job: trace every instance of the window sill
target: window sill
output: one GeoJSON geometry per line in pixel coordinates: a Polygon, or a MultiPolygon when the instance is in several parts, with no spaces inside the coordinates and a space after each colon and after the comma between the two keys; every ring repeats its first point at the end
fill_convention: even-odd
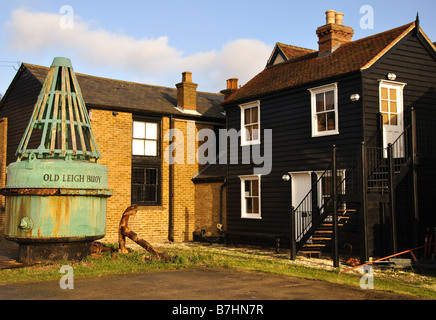
{"type": "Polygon", "coordinates": [[[254,217],[246,216],[241,216],[242,219],[247,219],[258,220],[262,220],[262,217],[257,216],[257,217],[252,216],[254,217]]]}
{"type": "Polygon", "coordinates": [[[241,146],[248,146],[261,144],[262,143],[258,140],[255,141],[241,142],[241,146]]]}
{"type": "Polygon", "coordinates": [[[147,210],[156,210],[156,211],[160,210],[164,210],[164,207],[161,205],[152,205],[148,206],[144,205],[140,205],[139,207],[138,205],[138,210],[142,211],[147,210]]]}
{"type": "Polygon", "coordinates": [[[334,131],[330,131],[319,133],[314,133],[312,134],[312,138],[328,136],[334,135],[338,135],[339,133],[340,132],[336,130],[334,131]]]}

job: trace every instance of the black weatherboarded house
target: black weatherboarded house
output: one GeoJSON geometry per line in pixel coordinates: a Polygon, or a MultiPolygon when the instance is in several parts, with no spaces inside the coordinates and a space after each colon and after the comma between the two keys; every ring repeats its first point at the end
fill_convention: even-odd
{"type": "Polygon", "coordinates": [[[317,29],[320,49],[316,51],[277,43],[265,69],[223,102],[227,115],[227,129],[241,130],[238,164],[228,164],[228,191],[227,242],[272,245],[274,239],[289,242],[290,236],[296,240],[296,250],[312,254],[345,248],[365,260],[372,256],[383,256],[422,245],[427,227],[436,227],[436,213],[432,199],[436,191],[434,157],[436,106],[436,48],[419,26],[419,20],[391,30],[352,42],[353,29],[343,25],[343,14],[331,10],[327,13],[327,23],[317,29]],[[264,149],[266,129],[272,129],[272,169],[269,174],[259,175],[253,174],[254,163],[244,165],[241,159],[243,150],[258,145],[264,149]],[[291,205],[296,218],[291,219],[291,205]]]}

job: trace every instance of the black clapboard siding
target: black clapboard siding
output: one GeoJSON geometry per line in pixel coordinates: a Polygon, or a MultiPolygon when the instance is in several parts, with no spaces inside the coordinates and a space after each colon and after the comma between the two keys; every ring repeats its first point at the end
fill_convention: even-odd
{"type": "MultiPolygon", "coordinates": [[[[394,72],[397,76],[396,81],[406,83],[403,91],[405,123],[406,126],[409,107],[414,107],[418,116],[436,115],[436,68],[435,53],[428,50],[424,38],[420,35],[416,36],[411,32],[369,69],[363,72],[364,111],[365,123],[365,139],[371,137],[377,129],[377,115],[379,111],[379,79],[386,79],[387,72],[394,72]]],[[[436,169],[434,165],[418,166],[418,193],[419,211],[418,240],[422,242],[426,225],[436,225],[436,217],[433,213],[434,204],[431,200],[436,192],[434,181],[436,174],[436,169]]],[[[413,228],[410,206],[410,198],[411,187],[409,183],[407,175],[397,188],[396,193],[397,202],[396,207],[399,248],[409,248],[413,246],[412,240],[413,228]],[[403,234],[408,231],[408,235],[403,234]]],[[[383,246],[390,245],[390,229],[389,220],[383,222],[383,213],[385,219],[389,219],[387,209],[375,203],[369,206],[368,219],[368,227],[371,246],[370,251],[373,255],[383,250],[383,246]]]]}
{"type": "Polygon", "coordinates": [[[379,85],[378,80],[385,79],[388,72],[394,72],[397,76],[396,81],[407,83],[404,89],[404,107],[405,111],[412,106],[417,110],[422,109],[431,109],[436,107],[435,101],[436,93],[434,90],[436,83],[436,63],[432,53],[428,51],[422,42],[425,41],[420,34],[417,38],[412,32],[399,42],[399,43],[369,69],[363,73],[363,78],[365,97],[365,104],[364,108],[366,125],[365,128],[365,137],[368,138],[374,133],[377,127],[377,115],[379,112],[379,85]]]}
{"type": "MultiPolygon", "coordinates": [[[[347,76],[308,86],[292,89],[282,93],[263,97],[260,101],[260,108],[261,130],[272,129],[272,172],[261,177],[261,210],[262,220],[241,219],[241,195],[239,175],[253,174],[253,166],[241,164],[228,166],[228,221],[227,227],[229,231],[236,232],[241,231],[274,234],[288,234],[290,225],[290,184],[282,181],[282,175],[292,171],[322,171],[326,169],[330,161],[332,144],[345,145],[359,143],[362,139],[362,112],[360,103],[351,101],[350,96],[355,93],[362,95],[360,73],[355,73],[347,76]],[[312,137],[311,120],[311,94],[307,89],[338,82],[339,134],[322,137],[312,137]]],[[[240,109],[238,105],[234,105],[227,108],[227,117],[228,128],[240,129],[240,109]]],[[[271,245],[271,239],[256,239],[267,245],[271,245]]],[[[241,162],[241,147],[237,157],[241,162]]]]}

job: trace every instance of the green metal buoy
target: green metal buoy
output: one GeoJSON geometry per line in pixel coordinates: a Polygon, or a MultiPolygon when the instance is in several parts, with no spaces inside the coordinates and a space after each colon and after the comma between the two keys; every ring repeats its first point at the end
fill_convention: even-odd
{"type": "Polygon", "coordinates": [[[56,57],[53,61],[36,102],[33,113],[16,153],[18,160],[7,167],[7,178],[6,187],[0,191],[6,198],[5,238],[19,243],[19,258],[21,262],[31,263],[43,260],[72,259],[80,259],[90,253],[90,248],[93,241],[104,237],[106,228],[106,201],[113,193],[108,187],[108,171],[106,167],[96,162],[101,156],[95,139],[93,135],[87,109],[76,77],[69,58],[56,57]]]}

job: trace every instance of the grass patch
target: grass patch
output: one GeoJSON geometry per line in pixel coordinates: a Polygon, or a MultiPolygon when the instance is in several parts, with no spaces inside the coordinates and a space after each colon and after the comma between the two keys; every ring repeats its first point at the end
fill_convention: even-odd
{"type": "MultiPolygon", "coordinates": [[[[102,253],[100,258],[88,257],[81,262],[63,261],[44,263],[24,268],[0,270],[0,284],[35,281],[58,280],[63,276],[59,272],[61,265],[69,265],[73,267],[75,277],[97,277],[121,274],[178,270],[192,268],[220,268],[232,270],[261,272],[277,275],[298,277],[307,279],[327,281],[332,283],[349,285],[359,287],[361,275],[355,272],[340,274],[338,270],[312,267],[280,257],[256,253],[248,253],[241,250],[229,250],[225,248],[207,247],[196,245],[171,245],[159,249],[169,254],[171,261],[154,260],[150,254],[142,251],[134,251],[127,254],[118,254],[114,260],[110,252],[102,253]]],[[[384,290],[396,293],[407,294],[426,299],[436,299],[436,273],[429,273],[425,275],[419,275],[411,271],[407,272],[399,271],[377,271],[374,275],[374,285],[376,290],[384,290]]]]}

